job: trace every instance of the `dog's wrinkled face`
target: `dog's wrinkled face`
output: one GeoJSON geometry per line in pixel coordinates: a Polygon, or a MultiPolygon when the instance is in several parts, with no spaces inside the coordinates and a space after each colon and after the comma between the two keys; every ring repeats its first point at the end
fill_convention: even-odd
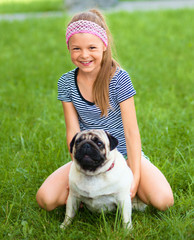
{"type": "Polygon", "coordinates": [[[95,172],[99,167],[103,166],[107,159],[107,157],[110,151],[114,149],[118,144],[118,140],[109,134],[102,130],[85,130],[75,135],[73,139],[70,144],[70,151],[73,155],[74,160],[76,160],[78,164],[82,169],[86,171],[95,172]]]}

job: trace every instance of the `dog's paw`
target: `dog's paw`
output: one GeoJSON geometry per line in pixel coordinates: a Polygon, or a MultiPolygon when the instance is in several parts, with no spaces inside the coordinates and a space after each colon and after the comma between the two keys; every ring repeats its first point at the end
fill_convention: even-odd
{"type": "Polygon", "coordinates": [[[67,215],[66,215],[64,220],[60,226],[61,229],[66,229],[69,224],[71,223],[72,219],[67,215]]]}
{"type": "Polygon", "coordinates": [[[66,226],[63,222],[60,226],[61,229],[65,230],[67,226],[66,226]]]}
{"type": "Polygon", "coordinates": [[[123,227],[128,230],[129,230],[129,231],[133,229],[133,226],[131,222],[127,222],[129,223],[123,223],[123,227]]]}
{"type": "Polygon", "coordinates": [[[133,198],[132,207],[135,211],[136,210],[143,211],[141,212],[145,211],[145,210],[147,206],[147,205],[140,200],[136,195],[134,199],[133,198]]]}

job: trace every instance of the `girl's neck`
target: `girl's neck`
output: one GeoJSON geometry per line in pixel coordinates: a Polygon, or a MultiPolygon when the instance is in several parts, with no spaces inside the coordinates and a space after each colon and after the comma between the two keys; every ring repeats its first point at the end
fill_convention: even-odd
{"type": "Polygon", "coordinates": [[[78,72],[78,73],[77,77],[78,81],[84,81],[85,83],[89,83],[93,85],[93,84],[95,81],[97,77],[98,73],[99,72],[93,72],[95,71],[91,72],[84,72],[79,69],[78,72]]]}
{"type": "Polygon", "coordinates": [[[88,73],[84,73],[79,70],[78,69],[77,80],[77,85],[80,93],[83,98],[88,101],[93,103],[93,85],[95,81],[96,77],[96,75],[88,73]]]}

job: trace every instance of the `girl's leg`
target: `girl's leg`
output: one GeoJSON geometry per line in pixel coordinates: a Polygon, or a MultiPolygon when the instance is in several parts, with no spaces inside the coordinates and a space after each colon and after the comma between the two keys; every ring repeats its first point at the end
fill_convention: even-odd
{"type": "Polygon", "coordinates": [[[141,173],[140,182],[137,194],[141,200],[147,204],[150,204],[160,210],[166,210],[166,209],[174,204],[174,200],[172,191],[170,186],[163,174],[161,173],[159,169],[154,166],[151,162],[144,157],[142,155],[141,169],[141,173]]]}
{"type": "Polygon", "coordinates": [[[71,163],[72,162],[69,162],[55,171],[47,178],[38,191],[36,197],[39,206],[49,211],[53,210],[54,209],[59,206],[66,204],[66,202],[69,192],[69,174],[71,163]]]}

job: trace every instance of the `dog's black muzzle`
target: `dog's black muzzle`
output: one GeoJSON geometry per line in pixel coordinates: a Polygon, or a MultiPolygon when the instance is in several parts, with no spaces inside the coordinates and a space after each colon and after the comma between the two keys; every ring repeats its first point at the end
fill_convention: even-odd
{"type": "Polygon", "coordinates": [[[76,148],[76,152],[74,156],[81,168],[85,170],[94,171],[99,167],[102,165],[106,158],[104,154],[102,154],[100,150],[96,144],[94,142],[90,141],[82,141],[76,148]]]}

